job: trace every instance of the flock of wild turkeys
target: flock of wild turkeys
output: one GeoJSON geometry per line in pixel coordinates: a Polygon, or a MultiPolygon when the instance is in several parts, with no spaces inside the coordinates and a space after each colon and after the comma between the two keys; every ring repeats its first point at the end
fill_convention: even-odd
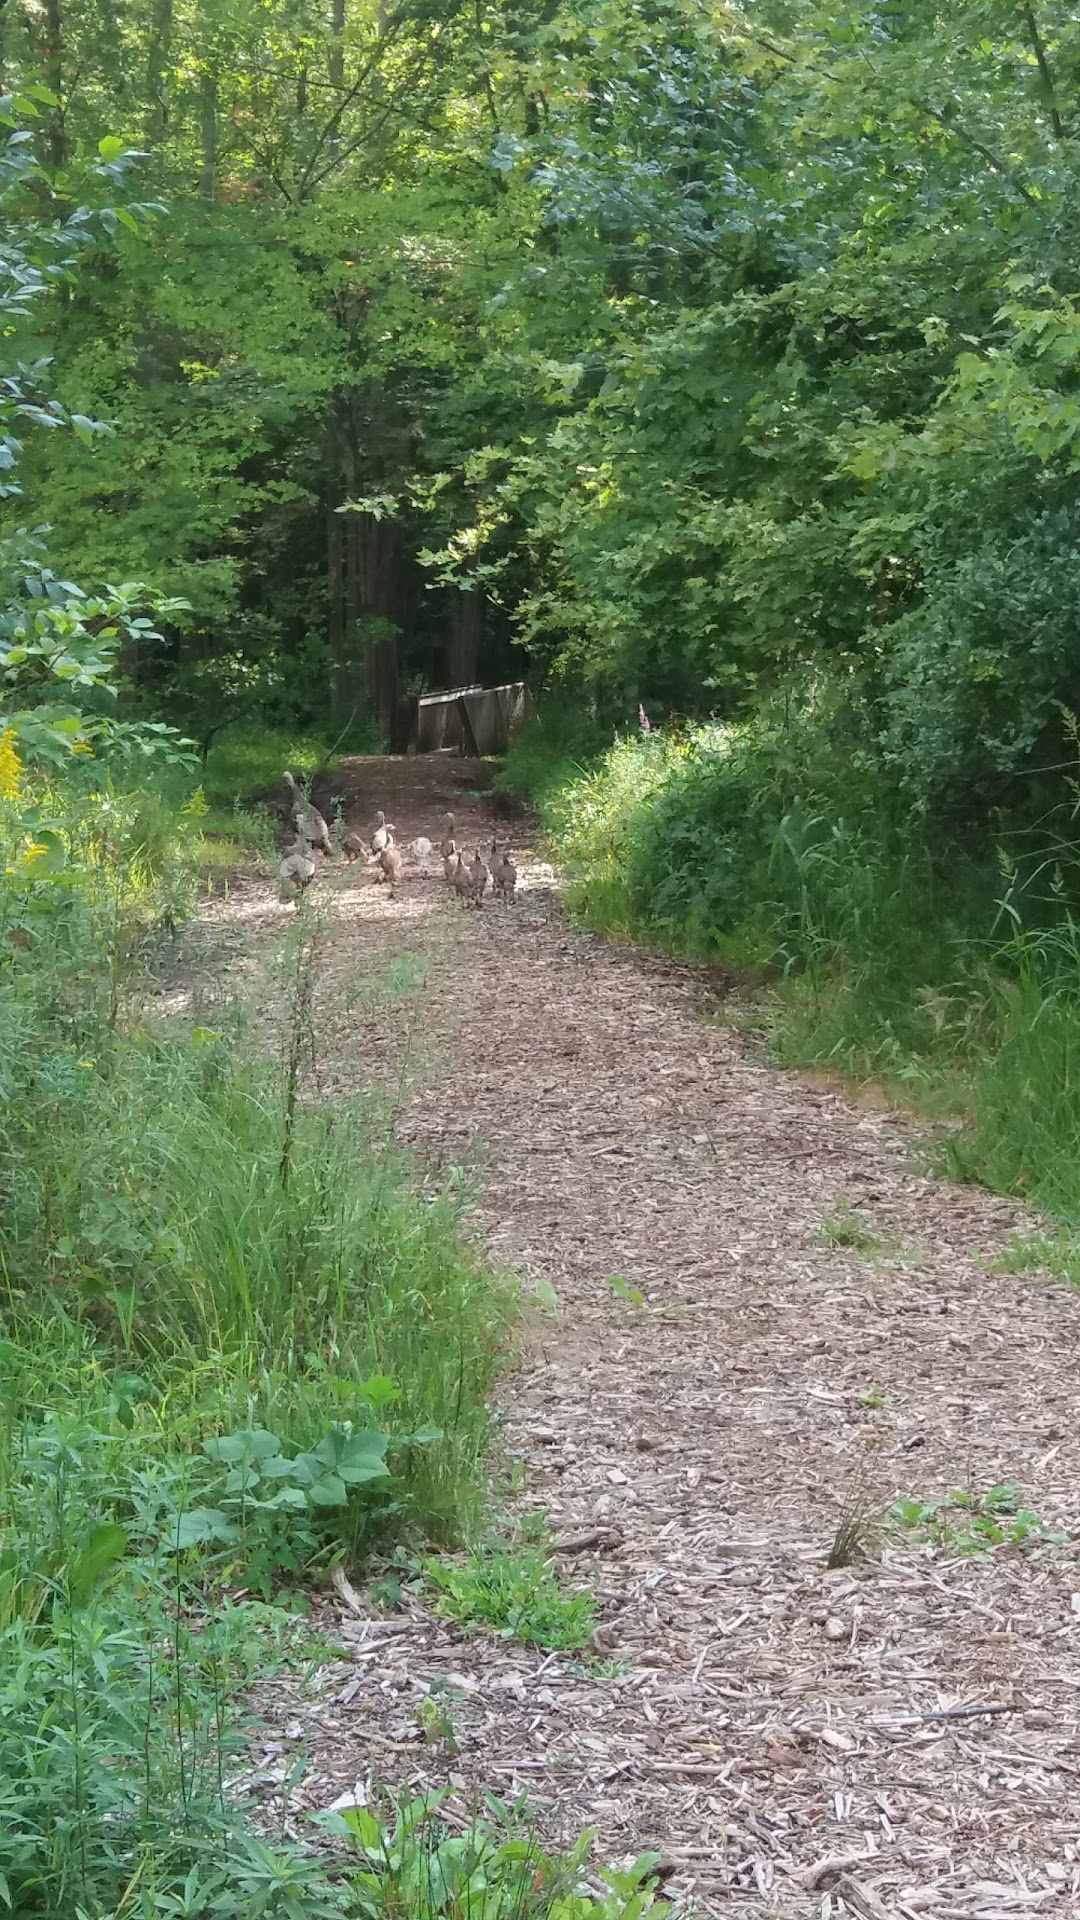
{"type": "MultiPolygon", "coordinates": [[[[436,845],[424,835],[413,839],[405,850],[422,873],[430,874],[436,850],[442,859],[444,877],[458,899],[466,906],[481,908],[490,882],[494,896],[509,905],[515,897],[518,874],[509,850],[493,839],[488,861],[476,846],[472,862],[466,862],[456,843],[454,814],[446,813],[441,841],[436,845]]],[[[282,855],[278,871],[284,889],[298,901],[317,874],[321,861],[333,857],[335,846],[325,818],[306,799],[291,772],[282,776],[288,792],[285,817],[286,834],[292,836],[282,855]]],[[[405,858],[395,839],[395,829],[380,810],[375,816],[369,842],[351,828],[340,835],[341,852],[348,863],[360,860],[374,867],[376,880],[388,884],[393,898],[405,874],[405,858]]]]}

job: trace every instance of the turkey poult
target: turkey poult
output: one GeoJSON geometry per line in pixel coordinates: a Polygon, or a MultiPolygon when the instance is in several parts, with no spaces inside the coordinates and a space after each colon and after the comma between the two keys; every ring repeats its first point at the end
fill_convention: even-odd
{"type": "Polygon", "coordinates": [[[374,827],[371,837],[371,852],[376,856],[393,843],[394,827],[386,823],[385,815],[381,810],[376,813],[374,827]]]}
{"type": "Polygon", "coordinates": [[[514,899],[518,876],[517,871],[508,849],[504,848],[497,861],[493,859],[492,870],[492,881],[495,892],[507,905],[514,899]]]}
{"type": "Polygon", "coordinates": [[[299,844],[287,850],[280,862],[279,873],[282,884],[298,901],[314,878],[317,870],[317,859],[305,844],[299,844]]]}
{"type": "Polygon", "coordinates": [[[296,832],[298,840],[317,847],[328,856],[332,853],[332,845],[327,824],[321,813],[306,801],[304,796],[291,772],[286,771],[282,778],[289,792],[288,817],[296,832]]]}
{"type": "Polygon", "coordinates": [[[342,837],[342,848],[345,858],[350,864],[366,856],[367,850],[366,844],[360,835],[354,830],[347,830],[342,837]]]}
{"type": "Polygon", "coordinates": [[[474,859],[469,869],[470,894],[473,902],[477,907],[481,907],[489,876],[487,867],[477,847],[474,854],[474,859]]]}
{"type": "Polygon", "coordinates": [[[469,871],[465,866],[460,851],[456,856],[451,879],[456,893],[464,904],[468,904],[472,897],[472,884],[469,871]]]}
{"type": "Polygon", "coordinates": [[[444,819],[444,830],[439,849],[445,861],[453,857],[457,852],[454,834],[455,824],[455,818],[453,814],[448,812],[444,819]]]}
{"type": "Polygon", "coordinates": [[[380,850],[378,856],[378,864],[384,879],[389,883],[392,894],[401,881],[403,873],[403,862],[401,854],[391,839],[389,844],[380,850]]]}
{"type": "Polygon", "coordinates": [[[449,850],[444,854],[443,868],[445,878],[448,884],[454,885],[460,861],[460,857],[453,842],[451,842],[449,850]]]}
{"type": "Polygon", "coordinates": [[[428,864],[433,851],[432,842],[426,836],[420,835],[409,844],[409,853],[426,875],[428,869],[428,864]]]}

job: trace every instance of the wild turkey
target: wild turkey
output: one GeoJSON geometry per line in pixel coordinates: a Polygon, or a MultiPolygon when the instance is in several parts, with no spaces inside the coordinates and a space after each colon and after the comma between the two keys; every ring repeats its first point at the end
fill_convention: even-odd
{"type": "Polygon", "coordinates": [[[448,812],[445,816],[443,837],[439,849],[445,860],[452,857],[456,852],[456,845],[454,835],[455,819],[453,814],[448,812]]]}
{"type": "Polygon", "coordinates": [[[385,819],[385,815],[381,810],[376,813],[374,827],[371,837],[371,851],[377,857],[388,845],[392,844],[395,829],[392,825],[388,826],[385,819]]]}
{"type": "Polygon", "coordinates": [[[448,849],[445,853],[443,863],[445,879],[449,884],[454,885],[460,859],[455,844],[451,841],[448,849]]]}
{"type": "Polygon", "coordinates": [[[494,890],[506,905],[513,901],[517,883],[518,874],[508,849],[504,849],[498,861],[493,861],[491,874],[494,890]]]}
{"type": "Polygon", "coordinates": [[[366,856],[367,850],[366,844],[360,834],[350,828],[342,837],[342,848],[346,861],[351,864],[357,860],[366,856]]]}
{"type": "Polygon", "coordinates": [[[474,859],[469,869],[470,892],[473,903],[478,907],[482,906],[488,879],[488,869],[477,847],[474,855],[474,859]]]}
{"type": "Polygon", "coordinates": [[[472,883],[469,870],[465,868],[460,851],[456,856],[452,879],[452,883],[459,899],[466,905],[472,900],[472,883]]]}
{"type": "Polygon", "coordinates": [[[409,845],[410,854],[425,874],[428,870],[428,863],[433,851],[432,842],[425,836],[417,836],[409,845]]]}
{"type": "Polygon", "coordinates": [[[392,895],[402,879],[403,873],[403,860],[400,852],[392,841],[378,853],[378,863],[385,880],[389,882],[392,895]]]}
{"type": "Polygon", "coordinates": [[[297,838],[310,846],[319,847],[328,857],[333,849],[327,824],[321,813],[306,801],[304,796],[291,772],[286,771],[282,777],[289,793],[288,817],[296,832],[297,838]]]}
{"type": "Polygon", "coordinates": [[[314,878],[317,870],[317,859],[304,843],[299,843],[286,851],[279,864],[279,874],[283,887],[299,900],[314,878]]]}

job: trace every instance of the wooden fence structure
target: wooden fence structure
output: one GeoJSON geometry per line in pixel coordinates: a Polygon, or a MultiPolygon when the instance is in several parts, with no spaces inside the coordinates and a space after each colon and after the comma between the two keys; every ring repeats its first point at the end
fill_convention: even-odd
{"type": "Polygon", "coordinates": [[[417,699],[413,730],[416,752],[423,753],[450,751],[470,757],[498,756],[505,753],[529,710],[530,698],[524,681],[493,687],[472,686],[421,696],[417,699]]]}

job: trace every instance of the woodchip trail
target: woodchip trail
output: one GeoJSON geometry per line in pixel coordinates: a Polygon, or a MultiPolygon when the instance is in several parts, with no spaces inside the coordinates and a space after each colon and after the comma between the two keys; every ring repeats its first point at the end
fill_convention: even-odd
{"type": "MultiPolygon", "coordinates": [[[[593,1665],[454,1630],[418,1604],[395,1616],[344,1609],[333,1630],[349,1653],[304,1688],[280,1682],[246,1787],[272,1810],[302,1743],[308,1767],[289,1793],[285,1829],[307,1833],[306,1813],[360,1787],[450,1782],[463,1821],[479,1785],[510,1799],[521,1789],[553,1839],[596,1826],[601,1859],[662,1849],[675,1893],[698,1913],[947,1916],[1080,1913],[1079,1568],[1071,1546],[974,1560],[897,1534],[868,1563],[830,1573],[824,1564],[843,1506],[1018,1482],[1044,1521],[1074,1536],[1080,1527],[1079,1302],[1061,1283],[989,1268],[1018,1222],[1004,1201],[926,1178],[901,1123],[769,1065],[715,1017],[701,973],[603,944],[562,921],[551,874],[510,829],[524,877],[516,908],[462,912],[439,878],[410,877],[395,902],[359,868],[328,870],[320,882],[327,928],[317,1018],[320,1085],[329,1096],[371,1079],[396,1088],[399,1132],[432,1174],[463,1167],[476,1200],[474,1225],[493,1258],[560,1301],[502,1392],[501,1450],[556,1536],[592,1536],[593,1544],[562,1558],[565,1575],[597,1593],[603,1624],[593,1665]],[[822,1239],[822,1223],[845,1201],[870,1219],[884,1246],[869,1256],[822,1239]],[[459,1752],[447,1756],[425,1741],[420,1707],[432,1687],[449,1702],[459,1752]],[[405,954],[414,988],[375,1005],[356,989],[405,954]],[[987,1704],[1002,1712],[944,1718],[954,1709],[987,1704]]],[[[465,785],[477,769],[439,761],[353,761],[331,782],[352,825],[384,805],[403,841],[421,830],[438,839],[442,807],[452,804],[466,845],[490,843],[491,816],[465,785]]],[[[200,917],[207,964],[257,974],[271,933],[289,919],[270,882],[247,879],[200,917]]]]}

